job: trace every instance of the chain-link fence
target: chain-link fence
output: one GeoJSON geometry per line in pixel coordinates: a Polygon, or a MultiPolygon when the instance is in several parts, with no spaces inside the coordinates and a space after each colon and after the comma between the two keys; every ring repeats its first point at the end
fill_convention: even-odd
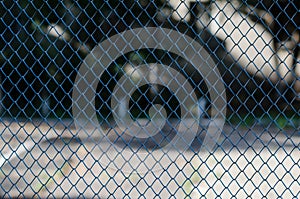
{"type": "Polygon", "coordinates": [[[95,198],[300,198],[300,154],[299,147],[300,71],[299,63],[300,31],[300,1],[277,0],[217,1],[135,0],[121,1],[55,0],[51,1],[27,0],[11,1],[5,0],[0,2],[0,75],[1,79],[0,166],[0,198],[95,198]]]}

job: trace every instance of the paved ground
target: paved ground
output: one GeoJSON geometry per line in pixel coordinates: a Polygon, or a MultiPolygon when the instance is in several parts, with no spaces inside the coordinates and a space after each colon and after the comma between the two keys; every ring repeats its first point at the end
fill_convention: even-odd
{"type": "Polygon", "coordinates": [[[153,156],[143,156],[149,160],[148,165],[139,165],[143,172],[139,173],[132,172],[131,166],[136,167],[140,160],[126,152],[120,153],[114,153],[115,149],[109,145],[108,141],[95,136],[81,140],[71,138],[76,131],[74,127],[70,121],[54,121],[16,122],[5,120],[0,123],[0,154],[6,154],[5,158],[11,160],[0,163],[0,192],[3,196],[24,197],[82,197],[91,198],[96,195],[105,198],[136,198],[140,196],[145,198],[166,197],[183,198],[188,195],[195,199],[203,196],[207,198],[230,198],[234,196],[238,198],[279,198],[300,198],[300,135],[298,129],[281,130],[274,127],[264,127],[256,124],[250,128],[225,125],[223,133],[219,140],[219,145],[214,152],[210,154],[198,151],[201,142],[195,141],[192,145],[194,151],[190,150],[180,153],[175,150],[171,150],[166,153],[158,152],[153,156]],[[115,169],[127,161],[133,165],[127,164],[121,170],[115,169]],[[104,154],[102,149],[110,149],[104,154]],[[125,159],[120,159],[118,155],[122,155],[125,159]],[[56,138],[61,134],[64,138],[56,138]],[[115,156],[114,161],[108,161],[115,156]],[[153,166],[150,170],[147,166],[153,166]],[[159,161],[154,159],[160,157],[159,161]]]}

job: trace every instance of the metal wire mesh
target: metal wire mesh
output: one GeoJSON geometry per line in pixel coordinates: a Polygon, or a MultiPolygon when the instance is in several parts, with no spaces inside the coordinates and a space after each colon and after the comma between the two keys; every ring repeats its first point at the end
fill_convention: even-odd
{"type": "Polygon", "coordinates": [[[89,1],[58,0],[48,1],[11,1],[5,0],[0,2],[0,71],[1,105],[0,140],[0,198],[7,198],[74,198],[262,198],[300,198],[299,110],[300,106],[299,61],[300,33],[300,1],[267,1],[263,0],[235,1],[216,0],[186,1],[167,0],[89,1]]]}

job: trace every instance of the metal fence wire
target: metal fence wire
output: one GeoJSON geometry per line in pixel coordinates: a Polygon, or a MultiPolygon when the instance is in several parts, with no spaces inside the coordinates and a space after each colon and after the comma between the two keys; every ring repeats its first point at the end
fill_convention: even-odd
{"type": "Polygon", "coordinates": [[[92,1],[54,0],[50,1],[34,0],[22,0],[16,1],[2,0],[0,4],[0,88],[1,92],[0,99],[0,198],[226,198],[300,198],[300,153],[299,149],[300,71],[299,63],[300,33],[300,1],[278,0],[274,1],[260,0],[240,1],[211,0],[191,1],[162,0],[92,1]]]}

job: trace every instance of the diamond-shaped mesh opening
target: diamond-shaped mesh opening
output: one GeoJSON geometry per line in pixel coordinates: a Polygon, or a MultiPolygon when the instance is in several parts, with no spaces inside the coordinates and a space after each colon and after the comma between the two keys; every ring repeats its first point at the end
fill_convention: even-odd
{"type": "Polygon", "coordinates": [[[299,62],[300,36],[300,1],[260,1],[256,0],[244,1],[207,0],[195,1],[188,0],[178,1],[174,0],[82,1],[65,0],[41,1],[11,1],[5,0],[0,2],[0,116],[0,198],[95,198],[299,198],[300,192],[299,146],[300,72],[299,62]]]}

